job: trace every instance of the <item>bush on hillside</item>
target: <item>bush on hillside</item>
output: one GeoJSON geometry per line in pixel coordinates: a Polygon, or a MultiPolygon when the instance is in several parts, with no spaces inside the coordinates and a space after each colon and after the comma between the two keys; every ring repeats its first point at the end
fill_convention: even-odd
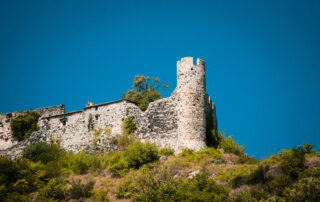
{"type": "Polygon", "coordinates": [[[42,188],[39,190],[40,196],[39,195],[40,200],[46,201],[49,199],[57,200],[61,200],[65,198],[66,186],[66,182],[63,178],[59,177],[57,178],[53,178],[48,181],[47,185],[46,185],[42,188]]]}
{"type": "Polygon", "coordinates": [[[119,176],[124,176],[127,172],[129,168],[129,164],[126,159],[123,152],[115,152],[117,153],[113,153],[108,159],[108,164],[109,162],[108,168],[114,175],[119,176]]]}
{"type": "Polygon", "coordinates": [[[280,160],[280,167],[282,170],[282,172],[290,176],[294,179],[297,179],[299,173],[303,171],[305,167],[304,164],[305,160],[305,156],[306,152],[305,148],[301,146],[297,146],[296,148],[292,147],[291,150],[286,150],[282,152],[279,154],[280,160]]]}
{"type": "Polygon", "coordinates": [[[30,111],[25,114],[18,115],[18,116],[11,119],[10,124],[13,137],[17,139],[19,141],[21,141],[27,138],[34,132],[40,129],[39,128],[37,125],[38,120],[40,116],[41,116],[39,112],[34,111],[30,111]]]}
{"type": "Polygon", "coordinates": [[[124,176],[127,171],[131,168],[138,168],[145,164],[153,162],[158,160],[159,158],[159,151],[155,144],[149,142],[143,143],[138,140],[128,146],[125,151],[117,152],[113,153],[108,159],[109,165],[108,164],[108,169],[112,171],[115,175],[120,176],[124,176]]]}
{"type": "Polygon", "coordinates": [[[169,156],[174,154],[174,149],[169,148],[167,147],[163,147],[165,148],[161,148],[159,152],[159,155],[162,156],[169,156]]]}
{"type": "Polygon", "coordinates": [[[158,160],[159,158],[159,153],[158,149],[155,144],[149,142],[143,143],[139,141],[136,141],[136,142],[128,146],[128,147],[125,152],[125,157],[128,163],[129,167],[136,168],[138,168],[145,164],[153,162],[158,160]]]}
{"type": "Polygon", "coordinates": [[[304,178],[300,180],[290,188],[289,187],[285,189],[284,193],[286,201],[294,201],[298,202],[313,201],[320,201],[319,197],[320,195],[320,178],[309,177],[308,178],[304,178]]]}
{"type": "Polygon", "coordinates": [[[183,148],[181,153],[179,153],[179,157],[180,156],[186,157],[191,155],[194,154],[194,150],[192,149],[187,148],[183,148]]]}
{"type": "Polygon", "coordinates": [[[65,154],[65,151],[61,149],[60,149],[59,145],[55,144],[49,144],[45,142],[38,142],[38,143],[30,145],[24,148],[23,153],[23,157],[35,162],[37,161],[41,161],[43,163],[47,163],[51,161],[57,161],[61,156],[65,154]]]}
{"type": "Polygon", "coordinates": [[[81,183],[81,182],[80,178],[79,180],[72,180],[71,183],[70,181],[71,187],[68,191],[68,196],[69,194],[70,198],[74,199],[87,198],[91,196],[92,194],[92,192],[95,182],[91,180],[86,183],[81,183]]]}
{"type": "Polygon", "coordinates": [[[224,150],[224,152],[228,153],[232,153],[238,155],[243,155],[245,149],[243,145],[239,146],[235,140],[230,136],[226,138],[222,133],[221,135],[221,139],[218,147],[224,150]]]}
{"type": "Polygon", "coordinates": [[[213,178],[208,178],[206,174],[202,172],[202,173],[195,175],[193,178],[181,183],[178,187],[175,196],[174,201],[226,201],[228,197],[228,191],[221,185],[216,184],[215,180],[211,179],[213,178]]]}
{"type": "Polygon", "coordinates": [[[269,182],[267,184],[267,188],[269,193],[277,193],[278,196],[283,196],[283,192],[285,188],[290,186],[293,182],[290,176],[283,174],[281,174],[269,182]]]}

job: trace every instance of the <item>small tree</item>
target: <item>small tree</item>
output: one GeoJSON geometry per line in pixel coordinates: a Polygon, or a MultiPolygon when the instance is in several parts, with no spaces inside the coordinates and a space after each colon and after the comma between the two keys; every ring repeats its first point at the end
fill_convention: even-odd
{"type": "Polygon", "coordinates": [[[35,131],[39,130],[39,128],[37,125],[38,120],[40,116],[41,116],[39,112],[34,111],[30,111],[25,114],[18,115],[18,116],[11,119],[10,124],[12,131],[13,137],[14,137],[19,141],[21,141],[27,138],[35,131]]]}
{"type": "Polygon", "coordinates": [[[136,102],[141,110],[145,111],[148,107],[149,103],[162,98],[161,94],[157,91],[157,89],[162,88],[167,89],[168,87],[167,85],[163,84],[159,84],[160,80],[160,79],[156,77],[151,79],[150,77],[141,75],[136,75],[134,79],[133,85],[131,89],[124,93],[122,93],[122,99],[127,99],[136,102]]]}

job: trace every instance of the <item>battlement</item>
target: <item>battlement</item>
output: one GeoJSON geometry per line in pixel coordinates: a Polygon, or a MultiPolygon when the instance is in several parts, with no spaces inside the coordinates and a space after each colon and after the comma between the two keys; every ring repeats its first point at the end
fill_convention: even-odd
{"type": "Polygon", "coordinates": [[[197,70],[204,71],[205,69],[205,63],[202,59],[198,58],[197,57],[196,64],[194,64],[194,58],[192,57],[185,57],[178,61],[177,62],[177,71],[184,72],[195,70],[196,72],[197,70]]]}

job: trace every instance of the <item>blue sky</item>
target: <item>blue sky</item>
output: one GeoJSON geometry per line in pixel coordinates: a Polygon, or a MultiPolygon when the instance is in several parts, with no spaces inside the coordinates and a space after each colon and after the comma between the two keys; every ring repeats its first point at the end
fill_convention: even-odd
{"type": "Polygon", "coordinates": [[[177,1],[173,0],[149,1],[130,0],[108,1],[29,1],[1,0],[0,5],[0,112],[65,104],[68,111],[82,109],[88,100],[97,104],[121,98],[121,93],[130,88],[133,77],[137,74],[157,76],[171,88],[163,93],[164,97],[169,96],[176,86],[176,61],[186,56],[200,57],[206,61],[207,90],[216,104],[219,130],[225,129],[228,135],[232,135],[239,143],[244,145],[248,153],[259,158],[273,152],[307,142],[315,145],[319,151],[320,139],[320,81],[320,1],[281,1],[277,0],[265,1],[177,1]]]}

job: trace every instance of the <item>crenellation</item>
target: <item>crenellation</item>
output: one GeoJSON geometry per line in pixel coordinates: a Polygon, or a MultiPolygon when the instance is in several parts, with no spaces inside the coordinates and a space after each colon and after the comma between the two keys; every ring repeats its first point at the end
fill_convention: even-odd
{"type": "Polygon", "coordinates": [[[210,113],[212,116],[214,129],[217,129],[215,107],[210,97],[206,94],[205,75],[205,62],[198,58],[195,65],[192,57],[186,57],[177,62],[177,87],[172,93],[170,97],[161,99],[150,103],[146,111],[141,111],[137,104],[131,101],[125,99],[99,104],[94,104],[91,102],[80,111],[65,112],[65,106],[61,105],[50,107],[35,109],[42,114],[38,122],[40,130],[35,132],[26,140],[18,142],[12,138],[10,127],[10,119],[24,112],[20,111],[4,114],[0,114],[0,155],[4,154],[14,158],[20,155],[23,149],[26,145],[41,141],[59,140],[60,146],[64,148],[68,151],[76,153],[84,150],[89,151],[96,149],[92,145],[98,145],[100,150],[111,151],[117,148],[111,144],[111,139],[116,137],[122,133],[122,122],[129,117],[133,116],[137,122],[136,136],[142,141],[152,141],[162,147],[169,147],[175,149],[176,152],[180,152],[185,147],[198,150],[206,146],[206,122],[210,113]],[[94,133],[99,133],[98,143],[94,144],[94,133]]]}

